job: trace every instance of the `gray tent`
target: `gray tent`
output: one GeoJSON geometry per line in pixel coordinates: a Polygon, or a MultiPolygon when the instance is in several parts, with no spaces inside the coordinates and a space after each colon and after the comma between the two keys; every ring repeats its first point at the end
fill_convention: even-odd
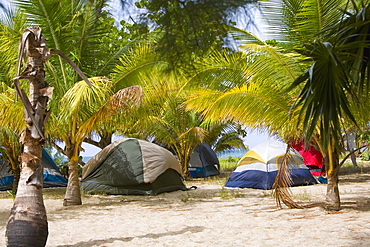
{"type": "Polygon", "coordinates": [[[208,144],[204,143],[202,143],[196,147],[190,158],[189,170],[191,177],[196,178],[206,177],[218,175],[220,174],[219,170],[220,168],[220,164],[218,159],[215,153],[208,144]]]}
{"type": "Polygon", "coordinates": [[[176,157],[172,155],[169,151],[155,144],[142,140],[129,138],[116,141],[106,147],[85,164],[83,168],[81,185],[83,192],[92,193],[146,195],[155,195],[160,193],[178,190],[187,190],[182,181],[181,172],[181,166],[176,157]]]}

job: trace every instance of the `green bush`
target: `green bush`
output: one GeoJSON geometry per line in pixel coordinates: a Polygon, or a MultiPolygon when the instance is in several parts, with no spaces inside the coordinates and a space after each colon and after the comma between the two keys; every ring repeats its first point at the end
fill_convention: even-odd
{"type": "Polygon", "coordinates": [[[237,166],[237,164],[240,159],[239,157],[237,158],[233,158],[230,156],[227,158],[219,158],[220,165],[220,169],[221,171],[230,170],[234,170],[237,166]]]}

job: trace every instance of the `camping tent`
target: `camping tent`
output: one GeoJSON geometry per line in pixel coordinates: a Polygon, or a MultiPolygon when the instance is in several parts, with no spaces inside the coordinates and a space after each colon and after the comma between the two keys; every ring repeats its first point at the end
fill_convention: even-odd
{"type": "Polygon", "coordinates": [[[323,162],[323,157],[320,151],[316,149],[313,143],[309,143],[308,147],[305,147],[304,142],[302,141],[293,141],[291,144],[293,148],[299,152],[303,158],[303,160],[305,164],[310,170],[311,174],[314,176],[320,176],[324,174],[325,174],[323,162]]]}
{"type": "MultiPolygon", "coordinates": [[[[44,174],[43,176],[44,180],[43,184],[44,188],[51,187],[67,187],[67,180],[63,176],[61,172],[58,167],[47,152],[43,148],[42,153],[42,162],[44,169],[44,174]]],[[[10,170],[8,163],[3,160],[0,155],[0,190],[11,190],[13,182],[14,177],[10,170]]]]}
{"type": "Polygon", "coordinates": [[[191,177],[195,178],[206,177],[217,175],[220,175],[219,170],[220,166],[219,161],[215,153],[208,144],[204,143],[202,143],[196,147],[190,158],[189,166],[189,170],[191,177]]]}
{"type": "MultiPolygon", "coordinates": [[[[257,188],[258,189],[271,189],[276,177],[278,169],[285,155],[287,148],[287,144],[276,141],[267,141],[256,146],[245,154],[238,163],[238,166],[231,175],[225,185],[227,187],[257,188]]],[[[289,163],[289,168],[291,172],[292,186],[296,186],[312,184],[316,184],[317,182],[312,175],[309,170],[304,164],[301,156],[295,149],[290,149],[289,152],[290,156],[289,163]]]]}
{"type": "Polygon", "coordinates": [[[187,190],[182,181],[181,172],[181,165],[175,156],[169,151],[153,143],[137,139],[129,138],[118,140],[107,146],[86,163],[83,169],[81,186],[82,190],[88,193],[122,194],[143,195],[155,195],[160,193],[178,190],[187,190]]]}

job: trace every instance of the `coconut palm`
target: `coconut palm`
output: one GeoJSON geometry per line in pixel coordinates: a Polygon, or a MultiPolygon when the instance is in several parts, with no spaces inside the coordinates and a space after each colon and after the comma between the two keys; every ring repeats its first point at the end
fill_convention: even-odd
{"type": "Polygon", "coordinates": [[[140,102],[141,96],[141,87],[134,86],[120,90],[113,95],[111,88],[114,84],[106,78],[91,78],[92,87],[85,85],[83,81],[76,83],[64,96],[61,100],[61,110],[60,115],[55,117],[52,123],[58,129],[54,133],[57,138],[65,143],[64,152],[68,158],[69,176],[67,189],[63,205],[77,205],[82,203],[81,199],[78,175],[78,162],[79,154],[82,149],[81,145],[84,140],[85,136],[90,136],[93,131],[107,122],[112,121],[112,116],[123,111],[140,102]],[[59,127],[64,125],[64,128],[59,127]]]}
{"type": "Polygon", "coordinates": [[[8,246],[19,246],[23,245],[44,246],[47,240],[48,230],[46,215],[42,194],[43,182],[43,170],[41,162],[43,144],[45,140],[44,126],[48,116],[47,111],[48,98],[50,97],[50,87],[44,80],[44,56],[47,51],[45,45],[45,39],[41,34],[41,30],[37,27],[33,27],[25,30],[20,43],[20,61],[25,51],[28,57],[28,64],[21,74],[19,69],[14,83],[18,94],[23,103],[25,110],[25,117],[26,127],[21,136],[20,141],[23,146],[23,151],[21,157],[22,166],[17,195],[15,199],[7,225],[6,235],[8,246]],[[29,79],[29,100],[25,93],[20,87],[19,79],[29,79]]]}

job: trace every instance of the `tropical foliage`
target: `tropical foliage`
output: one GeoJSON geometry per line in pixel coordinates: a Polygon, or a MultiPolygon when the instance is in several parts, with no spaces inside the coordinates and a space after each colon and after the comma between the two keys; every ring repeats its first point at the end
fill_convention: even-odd
{"type": "MultiPolygon", "coordinates": [[[[207,142],[220,150],[232,147],[244,148],[244,146],[240,137],[242,133],[235,125],[231,123],[227,124],[215,122],[206,122],[197,114],[193,111],[186,110],[182,105],[189,93],[190,84],[184,72],[180,71],[169,73],[167,69],[168,63],[160,60],[156,59],[153,50],[147,50],[148,55],[130,53],[130,59],[127,55],[123,61],[130,61],[135,65],[136,58],[144,59],[144,61],[138,61],[140,71],[131,71],[130,66],[119,66],[115,74],[115,78],[121,78],[117,81],[124,80],[135,81],[142,86],[144,95],[142,104],[137,112],[131,114],[130,118],[131,124],[126,121],[121,121],[127,126],[132,126],[131,128],[116,126],[121,135],[143,138],[159,144],[171,150],[179,159],[183,166],[184,174],[187,174],[187,169],[190,157],[190,155],[197,145],[203,142],[207,142]],[[226,129],[234,127],[235,131],[230,131],[226,129]],[[148,70],[141,70],[145,67],[151,68],[148,70]],[[153,59],[148,61],[152,55],[153,59]]],[[[140,49],[135,51],[141,53],[140,49]]]]}
{"type": "MultiPolygon", "coordinates": [[[[52,111],[46,127],[48,140],[69,159],[70,176],[64,205],[80,204],[77,164],[82,142],[87,141],[103,148],[110,143],[114,134],[142,138],[155,142],[170,149],[180,159],[186,175],[190,154],[200,142],[208,142],[217,152],[233,147],[244,148],[241,137],[245,136],[244,127],[267,129],[272,133],[278,133],[283,140],[304,138],[308,141],[314,138],[324,155],[329,181],[327,197],[328,209],[338,210],[340,206],[338,184],[339,154],[343,144],[343,132],[364,129],[370,119],[366,109],[369,97],[369,51],[368,38],[370,5],[368,0],[352,1],[271,0],[260,2],[269,23],[269,34],[274,40],[263,41],[247,31],[235,28],[230,13],[247,8],[247,4],[257,2],[252,0],[224,1],[213,0],[191,1],[137,1],[135,6],[142,10],[140,17],[131,25],[122,20],[120,27],[114,26],[115,20],[106,10],[107,0],[84,1],[54,0],[41,1],[29,0],[16,0],[16,10],[9,9],[0,21],[0,79],[1,83],[0,102],[0,148],[15,172],[21,147],[17,139],[24,125],[19,119],[23,118],[20,101],[12,90],[13,78],[17,74],[18,40],[26,26],[31,24],[41,26],[49,46],[65,53],[90,79],[92,86],[85,84],[77,73],[59,57],[52,57],[45,63],[46,79],[54,89],[53,99],[48,106],[52,111]],[[226,37],[235,37],[240,45],[238,52],[224,48],[226,37]],[[64,147],[58,145],[62,141],[64,147]],[[93,140],[94,135],[99,141],[93,140]]],[[[26,91],[30,88],[25,82],[20,85],[26,91]]]]}
{"type": "MultiPolygon", "coordinates": [[[[146,25],[142,23],[130,26],[125,21],[122,30],[114,26],[114,19],[105,11],[106,1],[43,1],[24,0],[15,2],[18,10],[17,15],[10,12],[8,22],[13,24],[12,35],[4,36],[3,51],[7,51],[8,64],[15,64],[10,61],[16,61],[17,55],[15,40],[26,24],[41,25],[49,46],[62,51],[88,76],[105,76],[112,79],[99,78],[91,79],[95,83],[91,89],[82,83],[76,83],[80,80],[76,72],[59,57],[51,57],[46,64],[47,79],[53,87],[53,99],[49,105],[52,111],[47,128],[48,139],[58,151],[66,155],[70,162],[70,174],[75,173],[82,142],[87,141],[103,148],[111,142],[113,134],[134,135],[144,138],[149,137],[170,148],[183,143],[181,148],[176,148],[181,155],[186,170],[189,153],[206,137],[208,143],[218,145],[219,149],[244,146],[239,136],[241,129],[232,123],[205,123],[193,112],[185,111],[178,107],[184,100],[187,91],[182,89],[187,82],[183,69],[169,70],[172,64],[168,56],[164,57],[158,52],[160,45],[156,40],[163,40],[163,36],[172,36],[158,29],[149,33],[146,25]],[[159,105],[169,107],[158,112],[148,104],[145,111],[154,117],[161,117],[173,126],[172,130],[176,137],[169,140],[165,138],[170,131],[166,135],[157,124],[145,131],[139,123],[145,122],[140,115],[127,116],[128,112],[123,112],[117,109],[107,117],[107,104],[112,100],[117,103],[118,96],[126,93],[120,89],[135,85],[148,86],[154,82],[169,83],[179,81],[172,87],[173,93],[180,90],[182,94],[163,95],[154,101],[156,94],[148,94],[152,89],[150,85],[145,91],[148,98],[147,102],[152,102],[155,108],[159,105]],[[174,119],[178,116],[184,117],[178,131],[174,119]],[[184,147],[186,142],[190,143],[194,137],[197,141],[184,147]],[[151,76],[146,75],[147,71],[155,72],[151,76]],[[100,141],[92,140],[92,136],[97,137],[100,141]],[[169,103],[167,96],[174,100],[169,103]],[[130,30],[130,35],[123,30],[130,30]],[[227,133],[228,137],[221,138],[227,133]],[[58,146],[62,142],[64,147],[58,146]],[[179,115],[170,115],[175,112],[179,115]]],[[[137,102],[139,90],[131,88],[130,92],[137,91],[131,95],[135,99],[131,102],[126,96],[127,105],[115,106],[121,109],[129,107],[132,102],[137,102]]],[[[205,52],[212,45],[203,38],[197,41],[199,46],[198,51],[205,52]]],[[[73,175],[69,182],[75,181],[73,186],[68,186],[66,196],[78,190],[77,176],[73,175]]],[[[10,66],[4,75],[4,81],[10,82],[15,68],[10,66]]],[[[221,18],[229,9],[223,6],[225,12],[211,18],[225,23],[226,19],[221,18]]],[[[80,203],[78,192],[76,196],[70,196],[80,203]]],[[[158,87],[157,92],[163,93],[165,89],[158,87]]],[[[237,3],[230,3],[232,8],[236,8],[237,3]]],[[[72,204],[74,199],[65,199],[72,204]]],[[[158,21],[158,27],[165,24],[158,21]]],[[[9,24],[1,26],[8,29],[9,24]]],[[[245,3],[249,1],[240,1],[239,4],[245,3]]],[[[149,13],[151,7],[147,4],[149,13]]],[[[223,37],[225,33],[216,37],[223,37]]],[[[168,9],[169,13],[174,10],[168,9]]],[[[155,18],[151,21],[159,20],[155,18]]]]}
{"type": "Polygon", "coordinates": [[[192,61],[198,57],[203,57],[211,47],[215,47],[221,49],[228,34],[228,26],[235,24],[236,18],[235,12],[240,12],[241,18],[251,20],[251,16],[248,11],[252,4],[256,4],[257,0],[236,0],[232,1],[218,0],[183,1],[177,0],[173,1],[161,0],[143,0],[136,1],[135,5],[141,10],[140,19],[137,21],[146,25],[151,25],[154,29],[161,30],[163,33],[158,43],[157,49],[161,55],[165,57],[173,67],[180,66],[184,67],[189,65],[192,61]],[[242,14],[244,10],[248,14],[242,14]]]}

